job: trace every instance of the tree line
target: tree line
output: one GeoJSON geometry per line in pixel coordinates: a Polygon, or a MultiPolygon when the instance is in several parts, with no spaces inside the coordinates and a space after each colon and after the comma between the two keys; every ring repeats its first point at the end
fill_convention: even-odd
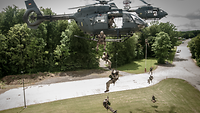
{"type": "Polygon", "coordinates": [[[192,55],[192,59],[193,57],[195,59],[198,66],[200,67],[200,34],[196,36],[197,37],[192,38],[190,42],[188,44],[189,47],[192,55]]]}
{"type": "MultiPolygon", "coordinates": [[[[99,58],[103,52],[103,48],[101,45],[98,53],[95,48],[96,46],[96,42],[90,41],[85,40],[74,37],[76,35],[92,38],[79,29],[75,21],[71,20],[71,23],[67,20],[49,21],[42,22],[37,29],[29,29],[26,23],[23,22],[22,17],[26,9],[20,9],[16,6],[7,6],[0,14],[0,77],[8,75],[19,74],[24,73],[51,72],[64,71],[82,69],[93,69],[99,67],[99,58]]],[[[107,42],[107,51],[111,58],[112,63],[112,67],[120,66],[129,63],[135,59],[143,59],[145,54],[145,39],[149,40],[148,41],[148,56],[158,58],[158,63],[164,63],[165,59],[166,59],[168,54],[171,50],[177,43],[177,38],[180,34],[172,23],[167,22],[167,23],[152,22],[151,26],[147,27],[141,31],[134,33],[132,37],[123,43],[107,42]]],[[[53,12],[48,8],[44,8],[40,7],[41,12],[45,15],[57,15],[53,12]]],[[[106,37],[109,38],[115,38],[113,37],[106,37]]]]}

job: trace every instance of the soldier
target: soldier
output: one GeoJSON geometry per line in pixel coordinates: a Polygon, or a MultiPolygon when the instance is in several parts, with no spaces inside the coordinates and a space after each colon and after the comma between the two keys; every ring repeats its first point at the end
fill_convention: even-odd
{"type": "Polygon", "coordinates": [[[153,94],[151,102],[152,101],[154,104],[156,101],[156,99],[154,95],[153,94]]]}
{"type": "Polygon", "coordinates": [[[148,80],[149,85],[151,81],[152,84],[153,76],[150,75],[149,79],[148,80]]]}
{"type": "Polygon", "coordinates": [[[104,51],[106,47],[106,40],[105,42],[106,36],[102,30],[98,36],[97,35],[98,39],[97,46],[97,52],[98,50],[99,44],[105,45],[104,46],[104,51]]]}
{"type": "Polygon", "coordinates": [[[114,17],[112,17],[111,19],[110,17],[109,24],[109,28],[113,28],[113,26],[112,26],[114,22],[115,24],[114,20],[114,17]]]}
{"type": "Polygon", "coordinates": [[[119,71],[112,70],[112,72],[110,76],[109,74],[109,78],[111,78],[106,84],[106,89],[105,93],[109,91],[110,84],[113,84],[111,83],[116,84],[114,83],[118,80],[119,76],[119,71]]]}
{"type": "Polygon", "coordinates": [[[103,105],[108,111],[108,109],[113,113],[117,113],[117,110],[114,111],[109,105],[111,105],[111,103],[109,101],[109,97],[107,95],[107,98],[103,101],[103,105]]]}
{"type": "Polygon", "coordinates": [[[153,78],[152,74],[153,74],[152,70],[153,72],[153,67],[150,67],[150,71],[149,72],[150,76],[148,80],[149,85],[151,81],[152,83],[153,78]]]}
{"type": "Polygon", "coordinates": [[[104,60],[107,64],[108,62],[108,68],[111,69],[111,64],[113,63],[109,60],[109,56],[107,52],[107,55],[106,52],[103,52],[102,60],[104,60]]]}
{"type": "Polygon", "coordinates": [[[153,74],[152,70],[153,72],[153,66],[151,67],[150,68],[149,74],[152,75],[153,74]]]}

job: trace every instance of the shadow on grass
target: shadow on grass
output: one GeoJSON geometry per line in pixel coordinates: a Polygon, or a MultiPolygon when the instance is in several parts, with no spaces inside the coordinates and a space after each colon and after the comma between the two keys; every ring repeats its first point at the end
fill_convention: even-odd
{"type": "MultiPolygon", "coordinates": [[[[130,63],[125,65],[118,68],[120,70],[138,70],[140,66],[141,67],[143,66],[141,65],[137,65],[139,64],[135,63],[135,61],[134,61],[130,63]]],[[[139,63],[143,61],[141,60],[137,60],[138,63],[139,61],[139,63]]]]}
{"type": "Polygon", "coordinates": [[[176,113],[175,110],[175,106],[171,106],[169,111],[163,111],[155,110],[155,112],[160,113],[176,113]]]}
{"type": "Polygon", "coordinates": [[[158,108],[158,106],[154,105],[155,106],[151,106],[154,108],[158,108]]]}
{"type": "Polygon", "coordinates": [[[24,107],[18,112],[16,113],[21,113],[26,109],[24,107]]]}

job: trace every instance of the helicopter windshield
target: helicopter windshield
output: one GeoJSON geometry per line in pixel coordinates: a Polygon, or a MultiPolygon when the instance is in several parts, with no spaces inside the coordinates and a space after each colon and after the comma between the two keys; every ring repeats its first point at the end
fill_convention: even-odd
{"type": "Polygon", "coordinates": [[[135,23],[139,24],[143,24],[142,25],[146,23],[139,17],[135,15],[131,15],[131,16],[135,22],[135,23]]]}
{"type": "Polygon", "coordinates": [[[134,22],[132,18],[131,18],[129,14],[124,14],[123,17],[123,21],[126,22],[134,22]]]}

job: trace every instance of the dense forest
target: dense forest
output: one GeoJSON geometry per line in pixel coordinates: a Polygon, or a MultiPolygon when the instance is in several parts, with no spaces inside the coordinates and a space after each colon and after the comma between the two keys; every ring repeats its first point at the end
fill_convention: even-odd
{"type": "MultiPolygon", "coordinates": [[[[98,68],[99,64],[99,57],[102,55],[103,49],[102,45],[97,53],[96,48],[96,42],[90,41],[85,40],[74,37],[74,35],[84,36],[90,38],[90,37],[80,30],[76,23],[72,19],[71,21],[65,20],[51,21],[46,21],[39,25],[38,29],[29,29],[26,23],[23,22],[22,17],[26,9],[20,9],[16,6],[7,6],[0,14],[0,78],[9,75],[25,73],[50,72],[64,71],[82,69],[91,69],[98,68]]],[[[107,42],[107,50],[110,55],[113,67],[123,65],[129,63],[135,59],[143,59],[145,51],[145,39],[148,39],[148,56],[158,58],[158,63],[164,63],[164,61],[168,56],[168,54],[177,44],[178,37],[183,36],[181,37],[189,38],[193,37],[198,34],[195,32],[188,33],[184,32],[178,32],[176,28],[173,24],[168,22],[166,23],[152,22],[150,26],[146,28],[139,32],[134,33],[132,37],[126,41],[122,43],[107,42]]],[[[44,16],[45,15],[56,15],[50,8],[40,8],[44,16]]],[[[109,38],[115,38],[113,37],[106,37],[109,38]]]]}

